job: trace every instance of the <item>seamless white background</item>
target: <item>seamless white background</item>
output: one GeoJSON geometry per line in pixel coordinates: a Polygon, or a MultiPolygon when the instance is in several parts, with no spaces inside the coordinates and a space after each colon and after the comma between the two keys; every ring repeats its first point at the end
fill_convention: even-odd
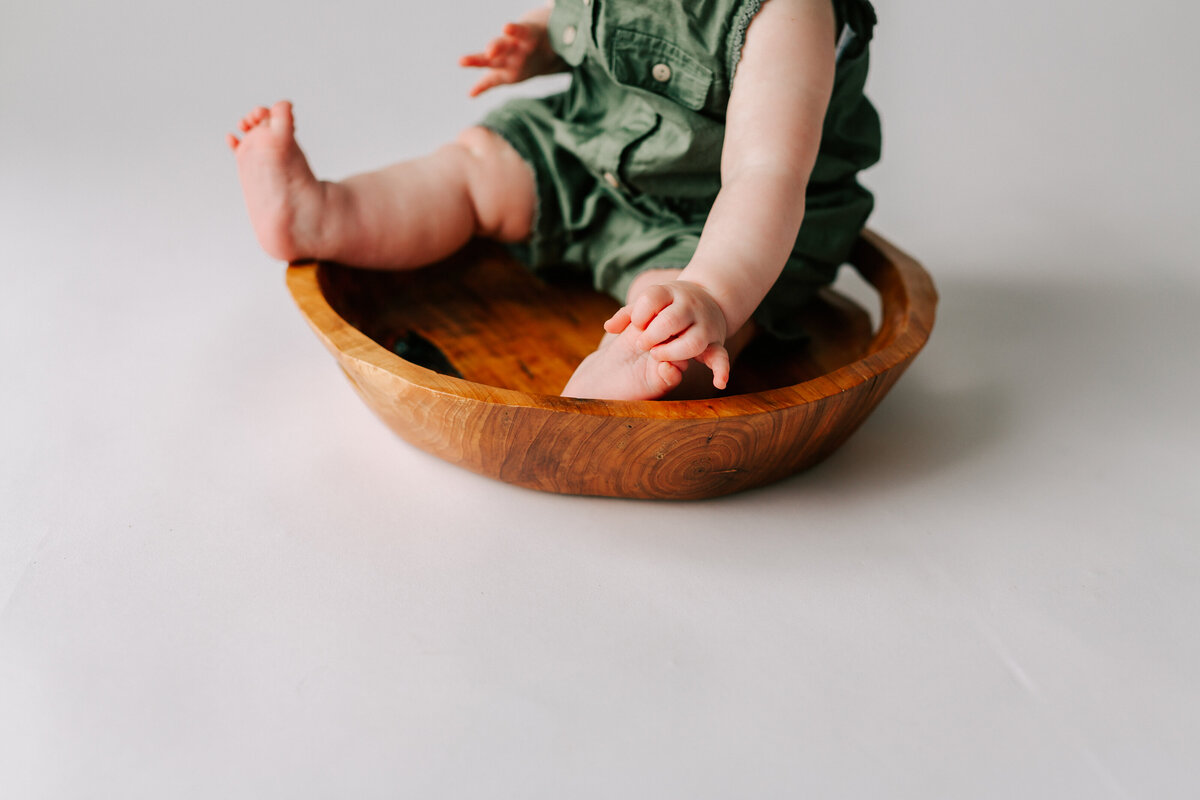
{"type": "Polygon", "coordinates": [[[1007,797],[1192,798],[1200,736],[1200,480],[1197,473],[1198,164],[1200,12],[1186,3],[881,3],[870,90],[885,119],[886,159],[864,178],[879,197],[873,226],[928,265],[943,295],[938,325],[927,349],[860,432],[824,466],[772,487],[722,500],[682,505],[570,498],[531,493],[468,474],[399,442],[362,406],[291,304],[278,265],[257,250],[222,136],[249,107],[287,96],[296,102],[300,138],[320,175],[334,178],[428,151],[509,95],[555,89],[554,79],[467,100],[472,77],[454,63],[522,10],[520,2],[348,2],[310,6],[267,0],[166,3],[7,0],[0,9],[0,795],[6,798],[413,797],[1007,797]]]}

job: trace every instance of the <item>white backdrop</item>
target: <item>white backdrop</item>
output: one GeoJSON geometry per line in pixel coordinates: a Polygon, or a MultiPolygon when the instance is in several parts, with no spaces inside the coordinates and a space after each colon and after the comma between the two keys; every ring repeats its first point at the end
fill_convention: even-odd
{"type": "Polygon", "coordinates": [[[549,91],[554,79],[468,101],[471,77],[454,64],[523,8],[513,1],[423,4],[358,0],[312,8],[274,0],[175,3],[6,0],[0,8],[0,631],[0,796],[16,798],[171,797],[1191,797],[1200,774],[1190,758],[1200,745],[1200,563],[1196,417],[1197,233],[1198,11],[1161,0],[1137,4],[881,2],[870,91],[885,118],[885,160],[865,177],[879,198],[873,225],[931,268],[943,298],[932,343],[864,428],[824,466],[770,488],[708,503],[679,505],[552,497],[497,484],[431,458],[394,438],[364,409],[285,295],[281,268],[255,246],[223,135],[249,107],[287,96],[296,102],[300,138],[319,174],[334,178],[429,150],[512,93],[549,91]]]}

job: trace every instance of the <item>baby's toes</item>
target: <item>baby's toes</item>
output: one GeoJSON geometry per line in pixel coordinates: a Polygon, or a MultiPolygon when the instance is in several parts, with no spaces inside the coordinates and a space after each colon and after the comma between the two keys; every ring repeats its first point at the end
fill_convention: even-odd
{"type": "Polygon", "coordinates": [[[663,383],[663,393],[676,387],[681,383],[683,375],[683,371],[677,363],[668,361],[657,362],[657,379],[663,383]]]}
{"type": "Polygon", "coordinates": [[[266,116],[268,112],[266,108],[260,106],[254,109],[243,117],[239,123],[239,127],[242,132],[248,132],[259,124],[266,116]]]}
{"type": "Polygon", "coordinates": [[[286,100],[281,100],[273,105],[268,114],[270,126],[277,132],[290,134],[294,125],[292,110],[292,104],[286,100]]]}

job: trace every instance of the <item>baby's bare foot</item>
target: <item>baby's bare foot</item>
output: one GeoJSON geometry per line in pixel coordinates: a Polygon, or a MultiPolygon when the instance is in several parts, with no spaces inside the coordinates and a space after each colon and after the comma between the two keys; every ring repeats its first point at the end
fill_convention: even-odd
{"type": "Polygon", "coordinates": [[[681,383],[685,363],[659,361],[637,347],[636,342],[642,331],[631,326],[619,334],[607,334],[597,350],[584,359],[572,376],[562,394],[566,397],[619,400],[650,400],[659,399],[681,383]]]}
{"type": "Polygon", "coordinates": [[[325,185],[316,179],[294,137],[294,125],[291,103],[282,100],[269,109],[260,106],[248,114],[239,125],[245,136],[240,140],[232,134],[227,135],[227,142],[235,154],[240,178],[251,222],[259,242],[271,257],[289,261],[306,257],[321,258],[321,224],[325,185]]]}

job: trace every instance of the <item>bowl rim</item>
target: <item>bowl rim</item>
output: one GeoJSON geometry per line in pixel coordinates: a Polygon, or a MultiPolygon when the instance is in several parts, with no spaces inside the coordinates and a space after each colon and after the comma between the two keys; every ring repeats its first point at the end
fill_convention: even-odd
{"type": "Polygon", "coordinates": [[[835,370],[800,383],[759,392],[696,400],[621,401],[571,398],[502,388],[444,375],[406,360],[379,344],[341,317],[331,306],[320,287],[318,273],[320,262],[309,260],[290,263],[286,273],[287,286],[300,311],[321,340],[336,356],[353,360],[363,367],[383,371],[418,389],[447,396],[514,407],[599,416],[648,419],[677,418],[724,418],[773,412],[785,408],[817,402],[855,388],[913,359],[928,340],[935,318],[937,293],[930,276],[918,262],[871,230],[864,230],[848,262],[880,296],[880,323],[864,356],[835,370]]]}

